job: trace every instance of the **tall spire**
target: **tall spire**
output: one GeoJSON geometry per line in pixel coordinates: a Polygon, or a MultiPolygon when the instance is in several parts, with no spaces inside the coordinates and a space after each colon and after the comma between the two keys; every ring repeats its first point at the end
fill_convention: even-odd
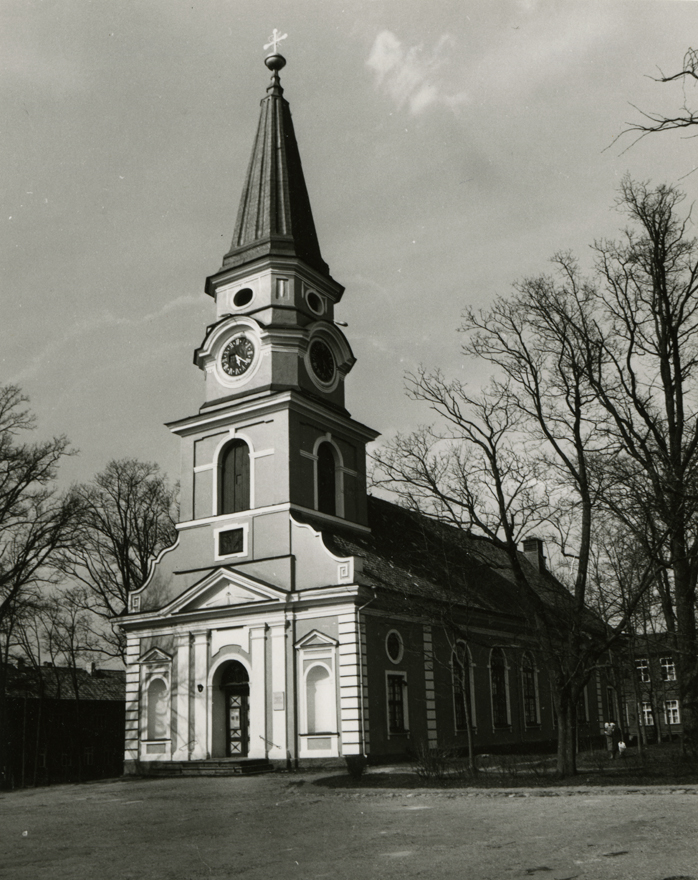
{"type": "Polygon", "coordinates": [[[295,256],[322,274],[329,276],[329,268],[321,255],[288,102],[284,99],[278,73],[287,63],[281,54],[275,53],[265,58],[265,64],[272,72],[271,82],[267,89],[267,95],[261,102],[260,119],[241,199],[231,247],[223,261],[223,269],[243,265],[264,256],[295,256]]]}

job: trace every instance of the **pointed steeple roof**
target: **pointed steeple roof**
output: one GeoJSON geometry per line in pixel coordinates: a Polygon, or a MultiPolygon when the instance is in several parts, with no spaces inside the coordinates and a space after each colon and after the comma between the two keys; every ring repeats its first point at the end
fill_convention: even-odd
{"type": "Polygon", "coordinates": [[[288,102],[284,99],[278,72],[286,63],[282,55],[274,54],[265,58],[265,63],[272,72],[271,82],[262,101],[258,128],[242,194],[231,247],[223,261],[223,269],[243,265],[264,256],[295,256],[322,274],[329,276],[329,268],[321,255],[288,102]]]}

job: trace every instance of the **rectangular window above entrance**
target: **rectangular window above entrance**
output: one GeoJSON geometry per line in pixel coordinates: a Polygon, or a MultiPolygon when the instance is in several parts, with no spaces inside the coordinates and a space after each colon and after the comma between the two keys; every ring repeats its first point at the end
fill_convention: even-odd
{"type": "Polygon", "coordinates": [[[226,556],[240,554],[244,552],[244,530],[241,528],[237,528],[218,532],[218,556],[226,556]]]}

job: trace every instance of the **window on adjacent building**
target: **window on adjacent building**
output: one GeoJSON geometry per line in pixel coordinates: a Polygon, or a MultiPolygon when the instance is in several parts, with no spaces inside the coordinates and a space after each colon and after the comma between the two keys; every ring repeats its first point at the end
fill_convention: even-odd
{"type": "Polygon", "coordinates": [[[322,442],[317,449],[317,493],[318,511],[332,515],[337,515],[336,464],[335,453],[331,444],[327,442],[322,442]]]}
{"type": "Polygon", "coordinates": [[[240,440],[235,440],[224,448],[221,454],[220,463],[219,514],[233,513],[249,509],[250,503],[250,463],[249,448],[245,442],[240,440]]]}
{"type": "Polygon", "coordinates": [[[147,740],[167,739],[167,687],[165,681],[160,678],[156,678],[149,684],[147,692],[147,740]]]}
{"type": "Polygon", "coordinates": [[[676,671],[673,657],[665,657],[660,659],[661,669],[661,676],[663,681],[676,681],[676,671]]]}
{"type": "Polygon", "coordinates": [[[652,706],[650,702],[642,702],[640,706],[640,718],[642,726],[654,726],[652,706]]]}
{"type": "Polygon", "coordinates": [[[649,662],[648,658],[639,658],[635,660],[638,679],[641,682],[649,682],[650,680],[649,662]]]}
{"type": "Polygon", "coordinates": [[[459,642],[452,654],[452,669],[455,723],[456,730],[467,730],[468,719],[466,713],[466,707],[469,717],[471,726],[475,727],[475,712],[472,697],[472,666],[469,651],[465,643],[459,642]]]}
{"type": "Polygon", "coordinates": [[[522,663],[522,688],[524,708],[524,721],[526,726],[536,726],[539,722],[538,697],[537,672],[531,654],[527,652],[523,654],[522,663]]]}
{"type": "Polygon", "coordinates": [[[394,734],[404,733],[408,730],[407,719],[406,694],[405,695],[406,681],[404,674],[387,674],[387,700],[389,733],[394,734]]]}
{"type": "Polygon", "coordinates": [[[506,727],[510,725],[508,690],[508,671],[504,651],[500,648],[493,648],[490,657],[490,671],[493,723],[494,727],[506,727]]]}
{"type": "Polygon", "coordinates": [[[665,723],[669,725],[680,724],[680,716],[678,700],[667,700],[665,703],[665,723]]]}

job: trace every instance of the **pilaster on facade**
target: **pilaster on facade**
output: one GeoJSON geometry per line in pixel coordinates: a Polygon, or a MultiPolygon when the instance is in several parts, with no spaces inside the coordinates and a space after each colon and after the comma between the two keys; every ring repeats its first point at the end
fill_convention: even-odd
{"type": "Polygon", "coordinates": [[[429,749],[437,747],[438,742],[434,673],[434,658],[432,629],[431,625],[423,625],[423,646],[425,689],[427,736],[429,749]]]}
{"type": "Polygon", "coordinates": [[[250,648],[252,673],[250,684],[250,714],[249,723],[250,739],[248,757],[253,758],[266,758],[271,745],[266,723],[267,689],[266,648],[266,626],[250,628],[250,648]]]}
{"type": "Polygon", "coordinates": [[[342,750],[343,755],[363,754],[362,729],[362,713],[364,697],[361,691],[360,667],[362,660],[360,649],[360,636],[356,613],[354,611],[338,615],[340,704],[340,727],[342,750]]]}
{"type": "Polygon", "coordinates": [[[190,717],[189,710],[190,696],[192,689],[190,677],[190,664],[191,638],[189,632],[177,635],[175,667],[176,675],[176,695],[173,708],[174,715],[173,722],[174,738],[173,759],[178,760],[191,760],[192,736],[190,730],[190,717]]]}
{"type": "Polygon", "coordinates": [[[604,733],[604,710],[600,674],[599,670],[597,668],[595,675],[596,688],[597,706],[597,715],[599,722],[599,732],[604,733]]]}
{"type": "Polygon", "coordinates": [[[196,632],[193,637],[193,682],[195,686],[192,690],[192,697],[193,736],[191,746],[191,759],[196,760],[203,760],[209,757],[208,750],[208,705],[210,705],[210,685],[207,685],[208,657],[208,632],[196,632]]]}
{"type": "Polygon", "coordinates": [[[370,753],[370,728],[369,705],[368,664],[367,646],[366,623],[365,616],[361,614],[357,610],[357,616],[359,620],[359,630],[360,664],[359,668],[360,678],[359,682],[362,702],[361,732],[364,754],[367,755],[370,753]]]}
{"type": "Polygon", "coordinates": [[[284,622],[270,626],[271,656],[271,668],[270,673],[272,697],[271,724],[271,741],[269,745],[268,757],[272,759],[287,759],[287,736],[286,713],[287,700],[286,689],[286,672],[287,646],[286,623],[284,622]]]}
{"type": "Polygon", "coordinates": [[[139,760],[140,738],[140,670],[139,666],[140,642],[138,638],[130,637],[127,642],[126,651],[125,713],[125,762],[134,762],[139,760]]]}

